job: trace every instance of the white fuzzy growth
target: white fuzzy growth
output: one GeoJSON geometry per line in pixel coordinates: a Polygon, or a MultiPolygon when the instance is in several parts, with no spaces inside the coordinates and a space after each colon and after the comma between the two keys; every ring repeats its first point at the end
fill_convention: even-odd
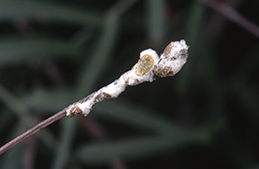
{"type": "MultiPolygon", "coordinates": [[[[109,98],[101,98],[103,97],[108,97],[104,95],[101,95],[105,93],[111,96],[111,98],[116,98],[121,93],[125,90],[126,86],[131,86],[139,84],[147,81],[151,82],[155,79],[153,78],[155,69],[163,69],[168,67],[176,74],[182,67],[185,63],[188,56],[187,53],[188,47],[183,39],[179,42],[172,42],[172,48],[169,54],[162,54],[160,59],[155,50],[149,49],[145,50],[140,53],[140,60],[144,55],[152,56],[154,63],[150,69],[146,69],[147,72],[137,75],[135,71],[137,64],[135,64],[132,69],[124,73],[121,77],[110,84],[102,88],[96,92],[91,96],[85,102],[81,103],[75,103],[69,106],[67,112],[67,116],[69,116],[70,109],[74,106],[78,106],[82,111],[83,115],[88,115],[91,110],[93,105],[98,102],[109,98]]],[[[148,59],[143,61],[148,61],[149,57],[148,59]]]]}
{"type": "Polygon", "coordinates": [[[100,89],[97,93],[104,92],[110,94],[112,98],[114,98],[118,97],[118,95],[124,91],[126,87],[125,82],[122,78],[118,78],[120,79],[116,80],[110,84],[100,89]]]}
{"type": "Polygon", "coordinates": [[[154,77],[153,70],[154,66],[158,63],[159,59],[159,57],[155,50],[149,49],[145,50],[140,53],[140,58],[141,58],[145,55],[149,55],[153,57],[154,63],[152,67],[149,72],[146,73],[142,76],[137,76],[135,73],[135,69],[137,65],[137,64],[134,65],[132,69],[124,74],[124,79],[128,79],[129,77],[128,85],[135,85],[148,81],[148,82],[152,82],[154,80],[153,75],[154,77]]]}
{"type": "Polygon", "coordinates": [[[154,65],[159,61],[159,57],[156,51],[155,51],[151,49],[147,49],[143,51],[140,53],[140,58],[145,55],[147,55],[147,54],[152,56],[154,60],[154,65]]]}
{"type": "Polygon", "coordinates": [[[84,112],[83,113],[85,116],[89,114],[91,110],[94,103],[92,99],[91,99],[87,100],[87,101],[83,103],[79,103],[79,105],[76,105],[80,108],[82,108],[80,109],[84,112]]]}
{"type": "MultiPolygon", "coordinates": [[[[186,56],[179,56],[182,54],[187,54],[187,51],[189,47],[186,44],[185,40],[183,40],[179,41],[171,42],[172,46],[172,48],[169,55],[170,58],[174,57],[179,58],[184,57],[186,56]]],[[[161,59],[165,58],[164,53],[161,55],[161,59]]],[[[166,57],[168,57],[167,55],[166,57]]]]}
{"type": "Polygon", "coordinates": [[[159,67],[162,69],[166,67],[170,67],[171,69],[174,73],[174,75],[180,71],[182,67],[186,62],[188,57],[188,48],[189,48],[186,44],[185,40],[180,40],[182,41],[171,42],[172,44],[172,48],[169,55],[165,55],[164,52],[161,56],[161,60],[157,66],[158,67],[159,67]]]}
{"type": "Polygon", "coordinates": [[[66,116],[69,116],[70,112],[70,109],[75,106],[78,106],[82,111],[85,116],[89,114],[94,103],[92,98],[83,103],[78,103],[78,102],[73,104],[69,106],[67,111],[66,112],[66,116]]]}

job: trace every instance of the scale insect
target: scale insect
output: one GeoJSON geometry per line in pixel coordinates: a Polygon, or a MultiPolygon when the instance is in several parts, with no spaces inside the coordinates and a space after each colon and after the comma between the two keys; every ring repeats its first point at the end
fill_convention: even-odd
{"type": "Polygon", "coordinates": [[[106,86],[102,87],[102,88],[83,99],[69,106],[67,110],[66,109],[67,114],[65,115],[72,117],[78,114],[82,114],[86,117],[92,109],[93,105],[99,102],[118,97],[126,88],[128,86],[134,86],[144,82],[151,82],[155,80],[154,75],[162,77],[172,76],[179,72],[184,64],[186,63],[188,56],[187,52],[189,47],[187,46],[185,40],[178,41],[172,42],[164,48],[163,54],[159,57],[155,50],[149,49],[143,50],[140,54],[138,62],[128,71],[123,74],[116,80],[110,84],[106,86]]]}
{"type": "Polygon", "coordinates": [[[140,58],[135,68],[135,74],[138,76],[142,76],[149,72],[150,71],[154,64],[154,60],[152,55],[146,54],[140,58]]]}
{"type": "Polygon", "coordinates": [[[83,114],[83,111],[81,110],[82,109],[75,105],[73,106],[69,109],[69,110],[67,114],[69,117],[73,117],[78,114],[83,114]]]}

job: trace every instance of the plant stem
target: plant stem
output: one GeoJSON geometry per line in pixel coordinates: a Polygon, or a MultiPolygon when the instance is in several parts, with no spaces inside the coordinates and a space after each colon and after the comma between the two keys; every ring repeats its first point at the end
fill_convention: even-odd
{"type": "Polygon", "coordinates": [[[176,74],[182,67],[185,63],[188,57],[188,53],[187,52],[189,47],[186,44],[184,40],[172,42],[168,45],[159,59],[158,55],[154,50],[150,49],[145,50],[140,53],[140,58],[137,64],[134,65],[132,69],[126,72],[122,75],[117,80],[82,99],[76,102],[40,123],[39,124],[23,133],[0,148],[0,155],[6,151],[35,133],[56,121],[60,119],[66,115],[72,117],[78,114],[82,114],[85,116],[92,110],[92,106],[96,103],[102,101],[113,98],[116,98],[119,94],[123,92],[127,86],[134,86],[138,84],[142,83],[146,81],[152,82],[154,80],[153,76],[156,75],[161,77],[172,76],[176,74]]]}
{"type": "Polygon", "coordinates": [[[60,119],[66,115],[66,110],[67,108],[64,109],[54,115],[43,121],[37,125],[30,129],[25,132],[9,142],[4,145],[0,148],[0,155],[9,149],[16,145],[30,136],[34,134],[40,130],[51,124],[56,121],[60,119]]]}
{"type": "Polygon", "coordinates": [[[259,38],[259,27],[251,22],[247,19],[241,15],[235,10],[230,6],[226,4],[217,1],[211,0],[196,0],[208,6],[216,11],[220,13],[227,18],[245,29],[254,35],[258,38],[259,38]]]}

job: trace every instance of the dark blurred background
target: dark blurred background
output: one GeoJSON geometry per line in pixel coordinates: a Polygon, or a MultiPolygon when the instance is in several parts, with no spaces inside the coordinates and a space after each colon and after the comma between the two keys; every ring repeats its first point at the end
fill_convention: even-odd
{"type": "Polygon", "coordinates": [[[167,169],[254,169],[259,168],[259,48],[258,13],[259,1],[255,0],[171,0],[108,0],[74,0],[40,0],[36,1],[0,0],[0,140],[1,146],[31,127],[69,105],[117,79],[121,74],[130,69],[137,61],[141,51],[150,47],[160,54],[169,42],[184,39],[190,47],[188,61],[181,71],[174,77],[158,78],[153,82],[127,88],[118,98],[97,104],[86,118],[82,116],[71,118],[65,117],[32,136],[0,156],[0,169],[61,169],[65,168],[78,169],[84,168],[99,169],[154,169],[158,168],[167,169]]]}

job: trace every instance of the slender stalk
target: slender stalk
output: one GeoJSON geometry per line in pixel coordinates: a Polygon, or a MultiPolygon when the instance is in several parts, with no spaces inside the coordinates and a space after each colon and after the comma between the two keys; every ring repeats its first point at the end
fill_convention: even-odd
{"type": "MultiPolygon", "coordinates": [[[[47,119],[38,124],[25,132],[18,136],[1,147],[0,148],[0,155],[2,154],[9,149],[13,147],[19,143],[32,135],[36,133],[42,129],[58,120],[65,116],[66,116],[68,107],[65,108],[47,119]]],[[[86,97],[82,99],[75,103],[79,103],[87,101],[92,95],[93,94],[91,94],[86,97]]]]}
{"type": "Polygon", "coordinates": [[[126,72],[118,79],[106,86],[93,93],[64,109],[40,123],[4,145],[0,149],[0,155],[6,151],[35,133],[56,121],[67,115],[68,116],[72,117],[78,114],[88,115],[91,110],[93,105],[99,102],[104,101],[108,99],[115,98],[123,92],[127,86],[134,86],[141,83],[146,82],[151,82],[154,80],[153,76],[156,75],[162,77],[172,76],[179,72],[184,64],[185,64],[188,57],[188,53],[187,52],[189,47],[186,44],[184,40],[180,41],[172,42],[165,48],[164,53],[163,53],[160,58],[154,50],[150,49],[145,50],[140,53],[140,58],[137,64],[134,65],[132,69],[126,72]]]}
{"type": "Polygon", "coordinates": [[[248,31],[254,35],[259,38],[259,27],[251,22],[247,19],[241,15],[235,10],[230,6],[226,4],[217,1],[211,0],[196,0],[208,6],[216,11],[220,13],[230,20],[234,22],[248,31]]]}
{"type": "Polygon", "coordinates": [[[9,142],[4,145],[0,148],[0,155],[9,149],[16,145],[30,136],[34,134],[40,130],[51,124],[56,121],[60,119],[66,115],[66,110],[67,108],[64,109],[54,115],[43,121],[37,125],[30,129],[25,132],[9,142]]]}

